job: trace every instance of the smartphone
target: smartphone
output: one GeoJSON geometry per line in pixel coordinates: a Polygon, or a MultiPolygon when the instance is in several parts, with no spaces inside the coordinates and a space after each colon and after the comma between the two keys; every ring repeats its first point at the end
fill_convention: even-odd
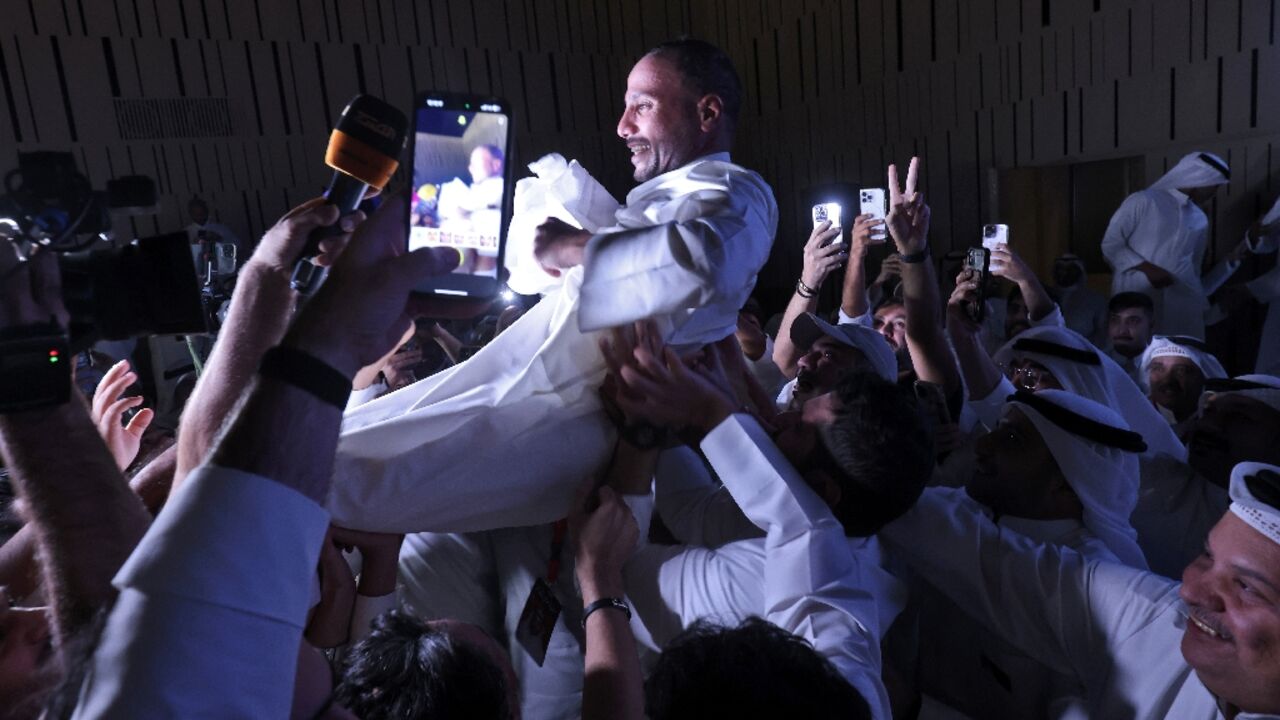
{"type": "Polygon", "coordinates": [[[492,297],[500,290],[499,270],[504,266],[506,235],[512,212],[513,176],[513,118],[511,108],[504,100],[494,97],[429,91],[419,97],[414,111],[412,149],[412,192],[406,219],[409,251],[427,247],[452,247],[460,254],[460,265],[450,274],[429,278],[413,289],[416,293],[451,296],[492,297]]]}
{"type": "MultiPolygon", "coordinates": [[[[840,203],[823,203],[817,204],[812,207],[812,215],[815,228],[828,220],[832,223],[832,228],[842,229],[841,217],[842,215],[842,209],[840,203]]],[[[843,241],[843,231],[836,235],[830,244],[837,244],[843,241]]]]}
{"type": "MultiPolygon", "coordinates": [[[[887,215],[887,204],[885,190],[880,188],[864,188],[859,191],[860,205],[860,214],[864,215],[868,214],[883,222],[887,215]]],[[[871,241],[882,242],[888,238],[885,231],[873,232],[870,237],[871,241]]]]}
{"type": "MultiPolygon", "coordinates": [[[[989,251],[993,251],[1003,246],[1007,246],[1009,241],[1009,226],[1002,224],[988,224],[983,226],[982,243],[983,248],[989,251]]],[[[997,262],[992,263],[989,261],[990,269],[999,269],[1003,263],[997,262]]]]}
{"type": "Polygon", "coordinates": [[[966,303],[965,308],[972,320],[977,323],[981,323],[985,317],[986,303],[988,288],[988,278],[990,267],[990,250],[985,247],[973,247],[968,250],[962,269],[975,270],[978,274],[978,296],[975,302],[966,303]]]}

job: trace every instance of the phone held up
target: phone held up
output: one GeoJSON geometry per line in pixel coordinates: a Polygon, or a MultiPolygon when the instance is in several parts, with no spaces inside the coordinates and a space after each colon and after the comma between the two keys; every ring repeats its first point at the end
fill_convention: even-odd
{"type": "Polygon", "coordinates": [[[833,202],[816,204],[812,208],[812,216],[815,229],[823,223],[829,221],[831,222],[831,227],[841,231],[831,242],[831,244],[837,244],[843,242],[842,213],[842,207],[839,203],[833,202]]]}
{"type": "MultiPolygon", "coordinates": [[[[983,226],[982,243],[983,247],[989,251],[993,252],[998,249],[1003,249],[1007,247],[1009,243],[1010,233],[1009,226],[1004,224],[988,224],[983,226]]],[[[1000,271],[1002,263],[998,259],[989,262],[991,269],[1000,271]]]]}
{"type": "Polygon", "coordinates": [[[428,91],[418,98],[413,117],[412,154],[412,191],[406,221],[409,252],[424,247],[451,247],[459,253],[460,265],[450,274],[429,278],[414,289],[418,293],[443,296],[492,297],[501,289],[500,271],[504,264],[507,229],[512,215],[513,169],[507,160],[512,159],[513,119],[509,104],[496,97],[428,91]]]}
{"type": "Polygon", "coordinates": [[[968,249],[962,269],[976,271],[978,286],[975,300],[966,302],[963,307],[971,319],[976,323],[981,323],[985,317],[986,303],[988,292],[990,261],[990,250],[985,247],[972,247],[968,249]]]}
{"type": "MultiPolygon", "coordinates": [[[[865,188],[859,190],[860,210],[860,215],[870,215],[875,219],[884,222],[887,216],[887,210],[886,191],[881,188],[865,188]]],[[[882,229],[871,234],[870,238],[871,242],[884,242],[887,238],[886,232],[882,229]]]]}

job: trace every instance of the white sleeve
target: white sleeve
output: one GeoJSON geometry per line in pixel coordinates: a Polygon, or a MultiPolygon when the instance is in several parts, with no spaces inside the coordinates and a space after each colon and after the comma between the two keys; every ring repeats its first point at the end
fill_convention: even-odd
{"type": "Polygon", "coordinates": [[[874,317],[872,311],[869,309],[862,314],[856,317],[851,316],[844,312],[843,308],[838,309],[838,320],[839,324],[857,324],[869,327],[874,327],[874,317]]]}
{"type": "Polygon", "coordinates": [[[1002,376],[1000,381],[988,395],[979,399],[969,399],[965,404],[988,430],[995,428],[998,424],[1008,397],[1017,391],[1010,380],[1002,376]]]}
{"type": "Polygon", "coordinates": [[[994,524],[971,503],[957,502],[953,490],[927,489],[913,509],[881,530],[880,538],[923,578],[985,626],[1031,656],[1054,669],[1083,678],[1099,675],[1101,665],[1117,662],[1116,647],[1165,610],[1170,602],[1176,601],[1177,585],[1157,575],[1116,563],[1090,562],[1071,549],[1040,543],[994,524]]]}
{"type": "Polygon", "coordinates": [[[1129,196],[1116,211],[1110,221],[1101,243],[1101,250],[1116,275],[1133,268],[1148,260],[1133,249],[1130,241],[1142,218],[1150,209],[1150,200],[1140,192],[1129,196]]]}
{"type": "Polygon", "coordinates": [[[1033,327],[1066,327],[1065,319],[1062,313],[1060,305],[1055,302],[1051,311],[1039,320],[1031,319],[1029,324],[1033,327]]]}
{"type": "Polygon", "coordinates": [[[762,536],[761,530],[745,516],[727,489],[715,482],[710,471],[697,453],[687,447],[682,446],[661,452],[655,471],[654,484],[656,509],[663,522],[677,540],[686,545],[714,548],[737,540],[762,536]]]}
{"type": "Polygon", "coordinates": [[[298,654],[314,575],[330,516],[318,505],[299,493],[271,480],[235,470],[207,465],[199,467],[158,517],[113,581],[120,593],[90,664],[75,718],[200,717],[250,718],[287,717],[291,707],[298,654]]]}
{"type": "Polygon", "coordinates": [[[776,226],[776,209],[770,189],[753,174],[732,173],[723,187],[694,190],[666,212],[677,219],[653,226],[599,234],[588,242],[585,257],[584,279],[580,290],[579,327],[584,332],[613,327],[661,314],[707,305],[722,298],[746,296],[770,251],[776,226]]]}
{"type": "Polygon", "coordinates": [[[704,617],[731,623],[734,616],[751,614],[734,611],[758,605],[742,598],[753,590],[742,586],[745,577],[758,584],[759,573],[733,545],[716,550],[680,545],[650,545],[647,541],[648,522],[653,509],[652,496],[624,495],[623,499],[640,525],[640,536],[637,548],[624,567],[624,579],[627,597],[635,612],[659,650],[689,625],[704,617]]]}
{"type": "Polygon", "coordinates": [[[883,571],[868,566],[849,550],[844,530],[826,504],[802,479],[752,417],[733,414],[713,430],[702,440],[701,449],[747,516],[767,533],[764,581],[765,619],[809,641],[865,697],[875,718],[891,718],[887,695],[881,679],[878,601],[872,589],[879,584],[868,579],[870,573],[883,571]]]}
{"type": "Polygon", "coordinates": [[[388,389],[387,384],[380,378],[367,387],[352,391],[346,406],[345,411],[349,411],[373,400],[377,398],[388,389]]]}

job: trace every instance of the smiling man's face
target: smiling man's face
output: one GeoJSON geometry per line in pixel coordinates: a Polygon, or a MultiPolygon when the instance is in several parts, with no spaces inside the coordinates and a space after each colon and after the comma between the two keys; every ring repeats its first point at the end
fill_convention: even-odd
{"type": "Polygon", "coordinates": [[[1205,551],[1184,570],[1180,595],[1187,606],[1188,620],[1181,643],[1182,656],[1204,684],[1213,694],[1246,712],[1280,713],[1280,546],[1253,528],[1231,512],[1227,512],[1209,535],[1205,551]]]}
{"type": "Polygon", "coordinates": [[[628,76],[624,111],[616,130],[632,153],[635,181],[643,182],[683,166],[701,155],[706,140],[699,118],[699,100],[673,62],[658,55],[647,55],[635,65],[628,76]]]}

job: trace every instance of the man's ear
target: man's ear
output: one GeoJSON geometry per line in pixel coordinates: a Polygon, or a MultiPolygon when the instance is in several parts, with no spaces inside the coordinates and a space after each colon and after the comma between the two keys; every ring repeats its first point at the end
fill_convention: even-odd
{"type": "Polygon", "coordinates": [[[698,103],[698,114],[700,129],[704,132],[711,132],[719,128],[725,120],[723,100],[717,94],[709,94],[702,97],[698,103]]]}

